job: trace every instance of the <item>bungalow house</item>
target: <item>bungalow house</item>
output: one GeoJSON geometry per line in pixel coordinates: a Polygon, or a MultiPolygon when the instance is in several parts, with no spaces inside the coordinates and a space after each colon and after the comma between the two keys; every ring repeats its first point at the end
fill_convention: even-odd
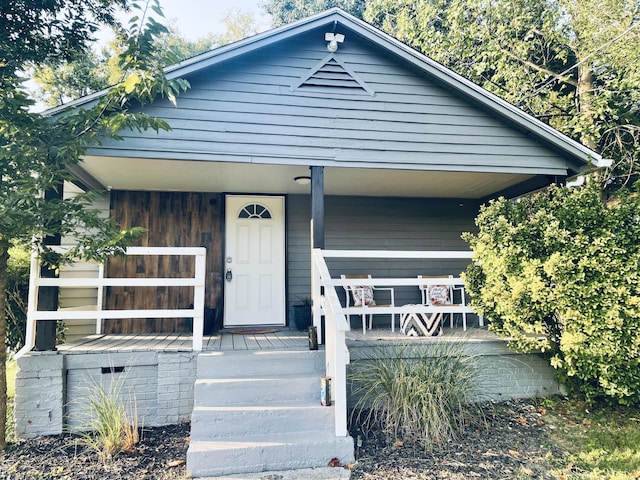
{"type": "MultiPolygon", "coordinates": [[[[345,365],[356,357],[344,307],[341,274],[371,274],[395,285],[395,306],[420,304],[417,275],[458,276],[471,257],[460,233],[472,230],[480,204],[498,196],[516,197],[603,165],[599,155],[368,24],[336,8],[197,56],[167,69],[168,78],[187,78],[192,88],[179,96],[176,107],[164,100],[145,107],[145,112],[166,119],[173,130],[157,133],[124,131],[122,141],[107,141],[90,151],[75,173],[77,188],[107,191],[100,208],[124,226],[144,226],[147,230],[132,258],[110,260],[104,268],[81,263],[61,273],[60,280],[33,279],[33,290],[59,282],[61,310],[52,313],[30,309],[31,326],[64,319],[68,342],[54,351],[31,351],[32,343],[21,354],[16,397],[16,433],[24,437],[58,432],[81,424],[77,417],[89,380],[121,375],[122,384],[135,391],[139,414],[147,426],[192,420],[188,468],[196,476],[326,465],[334,456],[344,463],[353,460],[353,442],[346,429],[345,365]],[[309,352],[306,337],[292,330],[291,306],[302,297],[314,298],[314,323],[321,331],[325,346],[309,352]],[[334,405],[319,406],[319,379],[328,372],[333,379],[334,405]],[[278,331],[273,338],[239,335],[257,329],[278,331]],[[207,335],[217,320],[224,329],[222,335],[207,335]]],[[[521,388],[516,392],[495,392],[494,397],[534,395],[553,383],[552,376],[529,364],[519,371],[487,366],[484,372],[507,378],[501,385],[521,388]],[[535,384],[529,373],[547,384],[535,384]]],[[[509,354],[499,341],[491,339],[487,353],[503,360],[509,354]]],[[[376,315],[376,325],[389,328],[389,316],[376,315]]],[[[93,96],[64,107],[80,108],[93,96]]],[[[353,316],[354,326],[366,319],[353,316]]]]}

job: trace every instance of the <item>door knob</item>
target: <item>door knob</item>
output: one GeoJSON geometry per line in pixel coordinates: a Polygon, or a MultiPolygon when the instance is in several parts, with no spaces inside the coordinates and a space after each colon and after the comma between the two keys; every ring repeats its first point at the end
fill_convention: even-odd
{"type": "Polygon", "coordinates": [[[227,269],[225,276],[226,279],[229,283],[232,280],[233,276],[232,271],[231,269],[227,269]]]}

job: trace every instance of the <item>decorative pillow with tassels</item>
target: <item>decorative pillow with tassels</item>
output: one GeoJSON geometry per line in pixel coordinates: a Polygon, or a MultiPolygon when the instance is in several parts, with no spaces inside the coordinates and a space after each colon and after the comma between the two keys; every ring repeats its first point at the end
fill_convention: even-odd
{"type": "Polygon", "coordinates": [[[373,288],[370,286],[354,286],[351,291],[354,304],[355,307],[363,306],[362,303],[364,303],[364,306],[371,306],[376,305],[373,296],[373,288]]]}

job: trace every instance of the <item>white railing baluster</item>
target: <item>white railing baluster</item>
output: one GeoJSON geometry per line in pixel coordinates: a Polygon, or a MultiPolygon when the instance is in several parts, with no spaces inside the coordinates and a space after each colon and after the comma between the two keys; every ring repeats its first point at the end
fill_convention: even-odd
{"type": "Polygon", "coordinates": [[[203,251],[195,256],[195,276],[196,284],[194,287],[194,308],[195,312],[192,324],[193,331],[192,333],[193,343],[192,350],[202,352],[204,319],[205,290],[206,268],[206,257],[203,251]]]}
{"type": "MultiPolygon", "coordinates": [[[[104,291],[104,285],[99,285],[97,289],[96,309],[97,313],[101,311],[103,307],[104,291]]],[[[96,319],[96,334],[103,334],[103,319],[99,315],[96,319]]],[[[105,264],[101,263],[98,267],[98,279],[104,279],[105,264]]]]}

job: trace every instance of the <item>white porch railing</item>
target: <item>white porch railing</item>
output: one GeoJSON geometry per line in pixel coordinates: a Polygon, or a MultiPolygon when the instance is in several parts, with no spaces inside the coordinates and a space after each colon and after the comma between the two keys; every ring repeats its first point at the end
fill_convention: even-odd
{"type": "MultiPolygon", "coordinates": [[[[374,313],[379,314],[424,313],[443,312],[442,307],[425,305],[418,305],[387,307],[375,307],[375,311],[366,307],[357,307],[343,308],[339,299],[336,287],[368,285],[373,286],[419,286],[425,284],[425,279],[413,278],[332,279],[325,258],[376,259],[472,259],[472,251],[394,251],[328,250],[314,249],[312,253],[312,274],[313,322],[318,331],[319,338],[324,335],[326,362],[326,375],[332,378],[332,391],[335,408],[335,436],[344,436],[348,434],[347,423],[346,365],[350,362],[345,333],[351,329],[346,314],[374,313]],[[322,316],[325,316],[325,328],[322,332],[322,316]]],[[[447,306],[446,313],[474,313],[469,306],[447,306]]],[[[437,278],[437,284],[459,284],[465,283],[459,278],[437,278]]]]}
{"type": "Polygon", "coordinates": [[[41,278],[40,273],[40,266],[37,254],[32,255],[31,264],[25,346],[16,354],[17,358],[32,350],[35,345],[35,335],[36,321],[87,319],[96,319],[96,334],[102,333],[102,319],[185,318],[192,318],[193,336],[193,351],[201,351],[203,339],[206,259],[206,249],[202,247],[128,247],[126,255],[194,256],[195,260],[195,269],[193,277],[175,278],[105,278],[103,265],[99,266],[98,277],[58,278],[41,278]],[[194,288],[193,309],[102,310],[102,305],[104,288],[110,286],[133,287],[189,286],[194,288]],[[92,309],[91,306],[51,311],[39,311],[37,307],[38,292],[40,287],[97,288],[96,304],[92,309]]]}

